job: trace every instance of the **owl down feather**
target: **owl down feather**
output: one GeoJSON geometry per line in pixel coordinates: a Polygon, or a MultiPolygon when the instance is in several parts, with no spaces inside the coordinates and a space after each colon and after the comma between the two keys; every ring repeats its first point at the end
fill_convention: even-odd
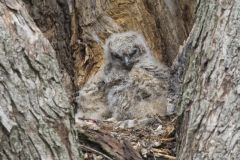
{"type": "Polygon", "coordinates": [[[163,116],[168,114],[168,108],[169,104],[167,96],[168,94],[168,90],[169,70],[167,66],[156,61],[151,54],[144,38],[141,34],[131,31],[128,32],[112,34],[106,41],[104,47],[104,53],[105,63],[98,73],[87,82],[79,92],[79,96],[77,97],[77,101],[79,108],[76,114],[76,118],[81,119],[90,119],[103,120],[111,118],[118,120],[122,120],[143,118],[149,115],[159,114],[163,116]]]}

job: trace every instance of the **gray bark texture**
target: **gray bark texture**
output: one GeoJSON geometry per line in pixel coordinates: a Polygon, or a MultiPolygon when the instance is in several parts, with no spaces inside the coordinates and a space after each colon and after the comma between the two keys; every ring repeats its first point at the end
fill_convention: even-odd
{"type": "Polygon", "coordinates": [[[65,24],[63,13],[57,6],[55,9],[53,4],[59,4],[59,1],[52,1],[47,6],[44,2],[42,6],[36,1],[25,4],[16,0],[5,0],[4,2],[0,1],[0,160],[26,160],[30,159],[55,160],[72,160],[83,159],[82,150],[100,153],[92,148],[87,148],[81,144],[80,139],[84,139],[104,151],[111,157],[118,159],[141,159],[140,155],[125,141],[120,141],[106,133],[96,132],[91,136],[92,131],[87,132],[86,130],[81,132],[75,125],[74,118],[74,106],[70,104],[69,95],[65,92],[69,89],[66,84],[72,84],[69,80],[69,76],[71,72],[66,64],[71,64],[69,50],[63,50],[68,44],[68,40],[63,40],[63,36],[67,36],[67,34],[59,34],[65,30],[55,23],[65,24]],[[44,30],[43,17],[53,18],[55,21],[51,29],[51,24],[47,23],[44,30]],[[49,37],[50,29],[55,35],[49,37]],[[41,6],[46,13],[38,10],[41,6]],[[41,16],[35,18],[38,11],[41,16]],[[43,6],[53,8],[48,10],[43,6]],[[32,13],[32,19],[28,12],[32,13]],[[48,12],[53,13],[48,16],[48,12]],[[29,7],[31,4],[33,8],[29,7]],[[38,25],[36,26],[36,20],[38,25]],[[64,72],[61,72],[63,68],[64,72]]]}
{"type": "Polygon", "coordinates": [[[178,159],[184,160],[191,159],[201,160],[204,159],[212,159],[221,160],[240,159],[240,108],[240,56],[240,1],[228,0],[221,0],[217,1],[207,0],[199,0],[197,4],[197,13],[195,23],[187,41],[181,51],[178,57],[178,63],[176,66],[178,73],[185,73],[182,76],[183,85],[180,94],[182,96],[178,104],[178,112],[180,116],[179,121],[179,133],[177,138],[178,142],[178,159]],[[186,71],[182,71],[185,67],[186,71]]]}
{"type": "MultiPolygon", "coordinates": [[[[103,64],[101,44],[110,33],[123,30],[136,30],[146,34],[153,47],[165,63],[170,64],[177,53],[178,47],[186,37],[191,29],[190,35],[180,50],[173,64],[172,87],[171,93],[177,103],[179,116],[177,128],[178,154],[178,159],[240,159],[240,72],[240,44],[240,1],[234,0],[182,0],[176,1],[172,0],[160,0],[156,1],[150,0],[127,1],[93,0],[89,1],[79,0],[0,0],[0,159],[23,160],[33,159],[52,160],[70,160],[81,159],[81,150],[85,148],[78,143],[81,135],[75,130],[73,114],[74,107],[70,102],[69,97],[73,93],[74,87],[72,76],[74,76],[74,82],[78,87],[85,83],[98,69],[103,64]],[[196,15],[195,23],[192,22],[194,13],[196,15]],[[99,37],[100,43],[95,42],[99,37]]],[[[118,159],[141,159],[130,146],[124,142],[120,143],[106,133],[85,131],[89,143],[98,143],[108,156],[118,159]]]]}
{"type": "Polygon", "coordinates": [[[48,39],[56,53],[56,57],[60,68],[60,71],[63,76],[63,83],[68,97],[72,99],[72,94],[74,91],[74,85],[73,81],[74,73],[73,60],[72,53],[70,45],[70,40],[71,36],[70,34],[71,26],[70,28],[71,23],[70,16],[70,6],[67,0],[23,0],[24,3],[30,15],[39,29],[40,29],[44,36],[48,39]]]}
{"type": "Polygon", "coordinates": [[[54,50],[28,14],[26,9],[23,4],[13,0],[5,0],[5,2],[0,1],[0,97],[0,159],[3,160],[7,159],[16,160],[40,159],[44,160],[57,159],[61,160],[76,159],[80,158],[76,140],[71,121],[71,112],[73,108],[70,104],[62,84],[61,85],[62,78],[54,50]]]}

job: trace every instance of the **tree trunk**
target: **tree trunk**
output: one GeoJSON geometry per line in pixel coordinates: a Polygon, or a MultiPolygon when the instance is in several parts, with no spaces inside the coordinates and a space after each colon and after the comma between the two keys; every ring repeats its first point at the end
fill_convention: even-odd
{"type": "Polygon", "coordinates": [[[148,44],[152,51],[152,54],[160,61],[169,65],[170,66],[178,51],[179,45],[183,44],[183,41],[187,38],[188,32],[192,25],[191,15],[195,2],[187,3],[190,0],[181,0],[181,4],[174,0],[129,0],[131,1],[121,0],[114,1],[108,0],[93,0],[89,1],[83,0],[75,0],[74,6],[71,13],[72,17],[71,25],[72,29],[71,46],[73,51],[75,75],[75,83],[77,87],[81,86],[87,81],[89,77],[93,76],[103,64],[103,52],[102,45],[111,33],[131,30],[139,32],[143,34],[148,44]],[[182,11],[182,6],[189,8],[186,13],[182,11]],[[183,17],[187,12],[190,17],[183,17]]]}
{"type": "MultiPolygon", "coordinates": [[[[239,14],[240,2],[232,0],[223,0],[219,1],[205,0],[192,1],[188,0],[155,0],[118,1],[102,0],[70,0],[30,1],[24,0],[26,8],[23,3],[16,0],[5,0],[0,2],[0,130],[0,159],[61,159],[65,160],[72,159],[80,159],[82,155],[79,143],[79,138],[74,126],[73,115],[74,108],[68,99],[74,90],[75,85],[79,88],[92,76],[96,73],[103,63],[102,52],[102,45],[107,37],[113,32],[135,30],[143,33],[156,58],[170,66],[176,56],[178,49],[191,30],[189,37],[180,51],[177,58],[174,62],[173,86],[172,95],[178,95],[178,112],[179,116],[178,135],[178,159],[240,159],[239,129],[240,107],[239,100],[240,88],[238,82],[240,78],[239,68],[240,36],[238,31],[240,27],[239,14]],[[196,13],[196,20],[193,24],[194,13],[196,13]]],[[[104,144],[108,151],[114,148],[118,150],[119,142],[108,136],[99,138],[103,133],[92,134],[91,140],[104,144]]],[[[120,147],[119,159],[126,159],[130,153],[139,159],[137,155],[127,143],[124,147],[120,147]]]]}
{"type": "Polygon", "coordinates": [[[186,70],[182,76],[183,83],[180,101],[178,106],[180,118],[179,119],[179,133],[178,137],[179,142],[178,151],[178,159],[186,160],[189,159],[240,159],[240,122],[240,89],[239,84],[240,75],[239,71],[240,53],[240,9],[240,1],[228,0],[215,1],[209,0],[200,0],[197,5],[197,11],[196,20],[185,46],[179,56],[179,62],[186,70]]]}
{"type": "Polygon", "coordinates": [[[71,115],[73,108],[70,104],[66,94],[64,88],[61,84],[62,79],[55,54],[55,52],[48,41],[37,27],[31,18],[28,14],[26,9],[22,3],[19,3],[15,0],[5,0],[5,2],[0,2],[0,92],[1,95],[0,102],[0,159],[4,160],[9,159],[14,160],[21,159],[25,160],[30,159],[41,159],[45,160],[54,159],[60,159],[64,160],[77,159],[80,157],[76,136],[73,130],[73,125],[71,115]]]}
{"type": "Polygon", "coordinates": [[[71,33],[70,34],[71,27],[70,10],[71,8],[68,1],[69,0],[23,0],[28,11],[28,12],[33,19],[36,24],[43,34],[49,41],[54,49],[56,53],[56,57],[59,65],[61,74],[64,76],[62,81],[64,85],[66,91],[69,98],[72,98],[75,91],[74,80],[74,71],[73,58],[71,49],[70,45],[71,33]]]}

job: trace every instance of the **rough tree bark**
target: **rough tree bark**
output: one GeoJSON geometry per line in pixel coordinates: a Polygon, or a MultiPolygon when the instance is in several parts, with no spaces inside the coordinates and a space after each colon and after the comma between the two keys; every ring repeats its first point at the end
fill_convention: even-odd
{"type": "Polygon", "coordinates": [[[68,0],[47,0],[49,1],[43,0],[23,0],[28,11],[28,12],[33,19],[36,24],[43,34],[49,41],[54,49],[56,53],[57,60],[60,67],[60,71],[63,76],[63,83],[68,96],[68,97],[72,98],[72,94],[73,94],[75,90],[74,81],[74,71],[73,58],[71,49],[70,44],[71,34],[70,29],[71,31],[71,26],[70,11],[71,7],[69,4],[68,0]]]}
{"type": "MultiPolygon", "coordinates": [[[[130,30],[136,30],[144,34],[155,56],[166,63],[171,64],[176,54],[179,46],[187,36],[192,27],[195,1],[186,0],[174,1],[159,0],[155,1],[149,0],[126,1],[94,0],[90,1],[76,0],[64,0],[40,1],[24,1],[28,9],[24,7],[20,0],[0,0],[0,7],[0,138],[0,159],[78,159],[82,156],[78,144],[78,139],[73,128],[72,114],[73,108],[70,104],[66,90],[68,84],[64,78],[70,79],[71,75],[75,74],[75,85],[80,86],[91,76],[95,73],[102,63],[102,53],[101,44],[111,32],[130,30]],[[57,64],[69,75],[63,76],[57,64]],[[27,9],[35,21],[28,15],[27,9]],[[73,63],[72,55],[75,59],[73,63]]],[[[179,134],[178,159],[239,159],[240,148],[239,141],[240,136],[239,125],[240,111],[239,96],[240,92],[239,83],[239,67],[240,37],[239,33],[240,27],[240,2],[235,0],[198,0],[196,6],[196,21],[185,45],[182,47],[175,65],[177,71],[175,75],[178,87],[174,89],[181,96],[178,103],[179,123],[179,134]]]]}
{"type": "Polygon", "coordinates": [[[197,9],[196,21],[185,45],[183,48],[179,59],[181,64],[185,64],[186,71],[183,77],[182,97],[179,102],[179,110],[180,120],[179,133],[178,159],[186,160],[189,159],[240,159],[240,109],[240,69],[239,65],[240,59],[240,1],[228,0],[220,0],[216,1],[208,0],[198,0],[197,9]]]}
{"type": "Polygon", "coordinates": [[[5,2],[0,1],[0,97],[0,159],[4,160],[7,159],[16,160],[21,159],[25,160],[30,159],[44,159],[42,160],[57,159],[67,160],[74,159],[78,159],[80,156],[76,137],[73,130],[73,124],[71,120],[71,113],[73,108],[70,104],[61,81],[62,77],[55,54],[55,52],[49,42],[44,36],[32,20],[23,4],[13,0],[5,0],[5,2]]]}

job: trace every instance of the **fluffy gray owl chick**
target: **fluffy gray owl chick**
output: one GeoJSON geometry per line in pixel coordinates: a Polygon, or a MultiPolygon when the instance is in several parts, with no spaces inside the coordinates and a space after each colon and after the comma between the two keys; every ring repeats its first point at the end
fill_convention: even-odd
{"type": "Polygon", "coordinates": [[[120,33],[113,34],[107,39],[104,47],[105,55],[105,64],[103,69],[91,80],[87,83],[79,93],[79,103],[82,109],[79,115],[89,118],[98,119],[113,118],[118,120],[122,120],[136,118],[142,118],[148,115],[152,115],[156,114],[165,115],[168,103],[167,99],[169,74],[168,67],[155,61],[150,52],[143,37],[139,34],[135,32],[126,32],[120,33]]]}

